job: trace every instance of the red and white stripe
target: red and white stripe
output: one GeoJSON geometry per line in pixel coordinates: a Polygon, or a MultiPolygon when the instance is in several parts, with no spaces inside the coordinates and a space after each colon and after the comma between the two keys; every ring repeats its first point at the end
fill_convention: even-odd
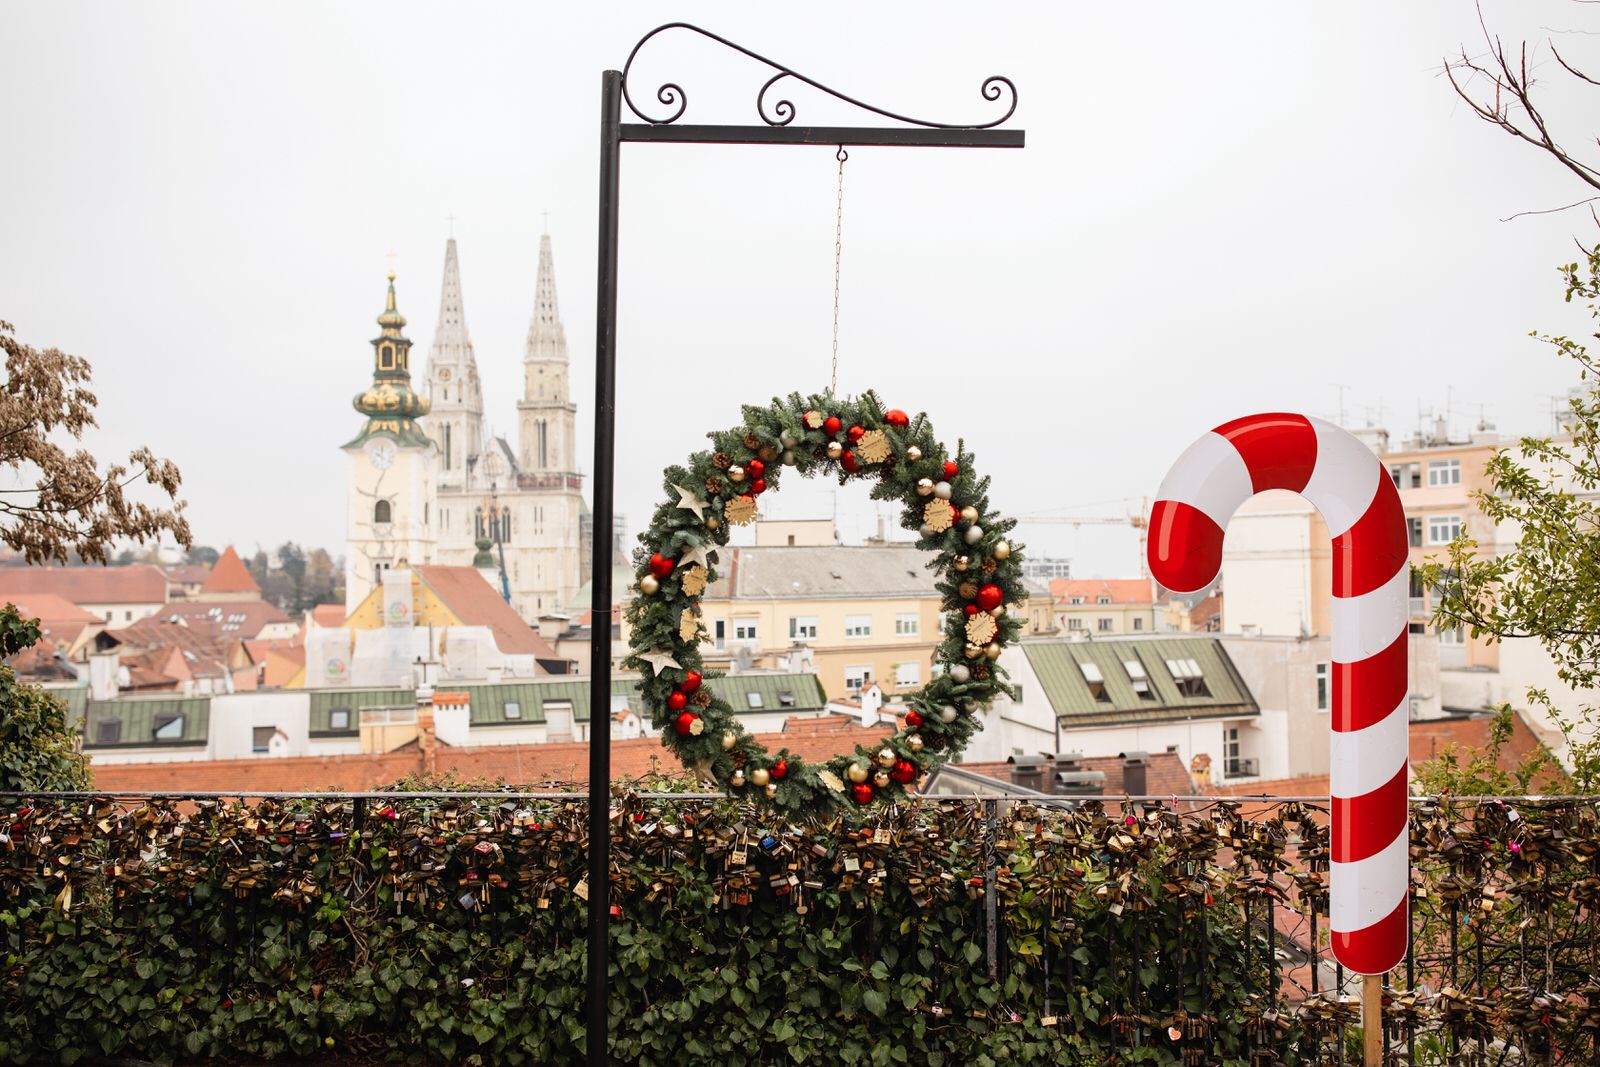
{"type": "Polygon", "coordinates": [[[1154,578],[1174,592],[1191,592],[1206,587],[1220,571],[1225,526],[1238,507],[1255,494],[1272,488],[1298,492],[1318,509],[1330,530],[1333,556],[1331,767],[1332,835],[1330,924],[1335,958],[1356,974],[1382,974],[1404,959],[1408,937],[1408,543],[1406,522],[1394,483],[1372,452],[1349,432],[1317,419],[1289,413],[1266,413],[1233,420],[1204,435],[1179,458],[1163,483],[1150,518],[1148,556],[1154,578]]]}

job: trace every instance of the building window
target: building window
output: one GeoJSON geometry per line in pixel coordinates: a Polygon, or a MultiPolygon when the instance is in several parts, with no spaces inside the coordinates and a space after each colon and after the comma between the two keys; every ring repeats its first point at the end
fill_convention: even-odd
{"type": "Polygon", "coordinates": [[[373,511],[373,521],[377,524],[389,524],[392,520],[392,505],[387,499],[380,499],[375,503],[373,511]]]}
{"type": "Polygon", "coordinates": [[[1166,660],[1166,665],[1175,682],[1180,695],[1190,697],[1207,697],[1211,695],[1205,683],[1203,674],[1196,659],[1191,658],[1166,660]]]}
{"type": "Polygon", "coordinates": [[[548,741],[573,741],[573,715],[571,702],[547,703],[543,707],[548,741]]]}
{"type": "Polygon", "coordinates": [[[133,614],[132,610],[124,610],[124,621],[131,621],[133,614]]]}
{"type": "Polygon", "coordinates": [[[779,692],[779,704],[783,707],[793,707],[797,705],[796,697],[793,691],[787,690],[779,692]]]}
{"type": "Polygon", "coordinates": [[[503,711],[504,719],[513,721],[522,719],[522,713],[519,702],[515,701],[508,701],[504,703],[503,711]]]}
{"type": "Polygon", "coordinates": [[[122,722],[118,719],[100,720],[96,725],[95,743],[104,745],[120,743],[122,722]]]}
{"type": "Polygon", "coordinates": [[[871,636],[871,615],[847,615],[845,621],[844,637],[849,638],[863,638],[871,636]]]}
{"type": "Polygon", "coordinates": [[[914,613],[901,613],[896,615],[895,626],[895,636],[910,637],[917,637],[920,632],[920,620],[918,615],[914,613]]]}
{"type": "Polygon", "coordinates": [[[1074,606],[1083,604],[1085,599],[1081,596],[1071,596],[1069,603],[1074,606]]]}
{"type": "Polygon", "coordinates": [[[1100,595],[1097,599],[1097,605],[1110,605],[1113,599],[1108,595],[1100,595]]]}
{"type": "Polygon", "coordinates": [[[511,538],[512,530],[511,513],[509,508],[503,508],[502,513],[501,539],[508,542],[511,538]]]}
{"type": "Polygon", "coordinates": [[[1437,487],[1459,485],[1461,480],[1460,459],[1442,460],[1428,462],[1428,487],[1437,487]]]}
{"type": "Polygon", "coordinates": [[[386,344],[379,347],[379,364],[380,370],[393,370],[395,366],[395,350],[392,345],[386,344]]]}
{"type": "Polygon", "coordinates": [[[864,687],[873,680],[873,668],[869,665],[854,665],[844,667],[845,689],[852,694],[859,694],[864,687]]]}
{"type": "Polygon", "coordinates": [[[815,640],[818,635],[818,621],[816,617],[789,617],[789,636],[791,640],[815,640]]]}
{"type": "Polygon", "coordinates": [[[1142,617],[1135,617],[1132,621],[1132,629],[1135,631],[1139,631],[1143,630],[1143,623],[1144,621],[1142,617]]]}
{"type": "Polygon", "coordinates": [[[184,716],[180,713],[157,713],[153,719],[153,739],[157,741],[174,741],[182,739],[184,727],[184,716]]]}
{"type": "Polygon", "coordinates": [[[1067,620],[1069,630],[1080,631],[1084,629],[1084,619],[1074,616],[1067,620]]]}
{"type": "Polygon", "coordinates": [[[713,629],[714,645],[717,649],[721,649],[725,647],[726,637],[726,621],[722,619],[718,619],[713,621],[713,629]]]}
{"type": "MultiPolygon", "coordinates": [[[[444,461],[444,465],[447,470],[452,466],[452,449],[451,426],[447,424],[443,427],[444,461]]],[[[446,400],[449,396],[446,392],[446,400]]]]}
{"type": "Polygon", "coordinates": [[[1316,663],[1316,711],[1327,711],[1330,707],[1330,663],[1316,663]]]}
{"type": "Polygon", "coordinates": [[[548,424],[543,420],[538,420],[537,425],[537,466],[542,469],[548,466],[548,424]]]}
{"type": "Polygon", "coordinates": [[[113,621],[113,611],[107,609],[104,613],[104,620],[108,623],[113,621]]]}
{"type": "Polygon", "coordinates": [[[1391,464],[1388,471],[1397,489],[1417,488],[1421,486],[1421,468],[1419,463],[1391,464]]]}
{"type": "Polygon", "coordinates": [[[330,709],[329,720],[329,729],[341,731],[349,729],[351,712],[348,707],[338,707],[330,709]]]}
{"type": "Polygon", "coordinates": [[[265,753],[269,751],[271,739],[277,734],[277,728],[270,726],[252,728],[252,753],[265,753]]]}
{"type": "Polygon", "coordinates": [[[914,688],[921,685],[920,668],[920,663],[913,662],[896,664],[894,668],[895,674],[895,681],[897,688],[914,688]]]}
{"type": "Polygon", "coordinates": [[[1107,691],[1104,678],[1097,664],[1090,662],[1079,662],[1078,666],[1092,696],[1097,702],[1110,703],[1112,698],[1107,691]]]}
{"type": "Polygon", "coordinates": [[[734,623],[734,639],[740,641],[754,641],[758,639],[757,624],[758,620],[754,618],[735,618],[734,623]]]}
{"type": "Polygon", "coordinates": [[[1408,517],[1406,521],[1408,532],[1408,542],[1411,547],[1420,547],[1423,543],[1423,523],[1421,517],[1408,517]]]}
{"type": "Polygon", "coordinates": [[[1100,632],[1112,632],[1114,620],[1110,618],[1099,618],[1097,621],[1097,630],[1100,632]]]}
{"type": "Polygon", "coordinates": [[[1441,645],[1460,646],[1464,644],[1465,640],[1464,629],[1459,626],[1443,627],[1438,630],[1438,640],[1441,645]]]}
{"type": "Polygon", "coordinates": [[[1430,544],[1448,544],[1462,533],[1462,521],[1460,515],[1447,515],[1445,516],[1429,516],[1428,521],[1428,539],[1430,544]]]}
{"type": "Polygon", "coordinates": [[[1148,676],[1141,661],[1136,658],[1123,661],[1123,665],[1129,678],[1132,689],[1141,700],[1152,701],[1156,698],[1151,688],[1148,676]]]}
{"type": "Polygon", "coordinates": [[[1239,729],[1235,727],[1229,727],[1225,729],[1224,750],[1224,757],[1226,772],[1230,778],[1241,774],[1243,770],[1241,757],[1242,749],[1239,729]]]}
{"type": "Polygon", "coordinates": [[[757,691],[748,691],[746,697],[748,706],[753,709],[760,709],[764,707],[764,699],[761,693],[757,691]]]}

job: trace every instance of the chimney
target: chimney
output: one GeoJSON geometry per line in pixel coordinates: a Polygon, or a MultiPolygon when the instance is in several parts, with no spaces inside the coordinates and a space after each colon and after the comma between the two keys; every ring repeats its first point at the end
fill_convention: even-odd
{"type": "Polygon", "coordinates": [[[1016,755],[1008,758],[1008,762],[1011,766],[1011,782],[1016,786],[1036,792],[1047,792],[1046,777],[1050,769],[1048,758],[1040,755],[1016,755]]]}
{"type": "Polygon", "coordinates": [[[566,631],[569,625],[569,620],[567,616],[556,614],[544,614],[539,617],[537,628],[540,637],[553,645],[566,631]]]}
{"type": "Polygon", "coordinates": [[[115,699],[119,690],[120,654],[116,645],[103,649],[97,649],[89,654],[90,698],[97,700],[106,700],[115,699]]]}
{"type": "Polygon", "coordinates": [[[1149,759],[1149,752],[1140,750],[1121,753],[1120,757],[1123,761],[1123,792],[1129,796],[1138,796],[1147,795],[1147,767],[1149,759]]]}
{"type": "Polygon", "coordinates": [[[437,773],[437,740],[433,700],[434,692],[431,686],[419,685],[416,689],[416,713],[417,738],[422,757],[422,769],[424,774],[432,775],[437,773]]]}
{"type": "Polygon", "coordinates": [[[1104,794],[1105,772],[1082,769],[1083,754],[1079,752],[1057,755],[1050,792],[1058,795],[1079,796],[1098,796],[1104,794]]]}

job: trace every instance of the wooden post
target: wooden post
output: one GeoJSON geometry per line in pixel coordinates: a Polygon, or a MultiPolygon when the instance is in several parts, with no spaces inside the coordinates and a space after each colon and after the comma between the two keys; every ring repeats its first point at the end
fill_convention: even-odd
{"type": "Polygon", "coordinates": [[[1384,1067],[1384,1038],[1382,1009],[1383,975],[1368,975],[1363,977],[1362,1001],[1363,1009],[1364,1067],[1384,1067]]]}

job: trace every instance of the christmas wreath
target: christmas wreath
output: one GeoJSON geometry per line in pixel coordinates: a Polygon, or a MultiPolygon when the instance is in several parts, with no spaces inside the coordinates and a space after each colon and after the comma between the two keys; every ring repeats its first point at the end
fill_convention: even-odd
{"type": "Polygon", "coordinates": [[[973,713],[1009,689],[997,661],[1002,647],[1017,638],[1022,624],[1005,606],[1024,600],[1019,551],[1004,538],[1014,523],[988,511],[988,478],[975,475],[971,457],[959,444],[954,456],[936,439],[926,416],[884,409],[871,391],[856,399],[793,394],[766,407],[744,406],[742,426],[709,434],[714,447],[664,471],[669,499],[658,507],[635,555],[637,591],[626,610],[633,652],[623,664],[641,671],[641,694],[666,745],[691,769],[738,795],[759,796],[788,811],[823,811],[849,798],[859,805],[900,797],[927,772],[960,753],[978,724],[973,713]],[[872,498],[900,501],[903,527],[918,532],[917,546],[929,552],[945,615],[930,682],[905,698],[904,725],[886,742],[813,765],[784,749],[772,754],[741,726],[731,707],[707,688],[699,644],[707,639],[699,600],[727,560],[730,527],[755,521],[761,496],[774,491],[786,466],[801,475],[832,474],[842,483],[873,478],[872,498]]]}

